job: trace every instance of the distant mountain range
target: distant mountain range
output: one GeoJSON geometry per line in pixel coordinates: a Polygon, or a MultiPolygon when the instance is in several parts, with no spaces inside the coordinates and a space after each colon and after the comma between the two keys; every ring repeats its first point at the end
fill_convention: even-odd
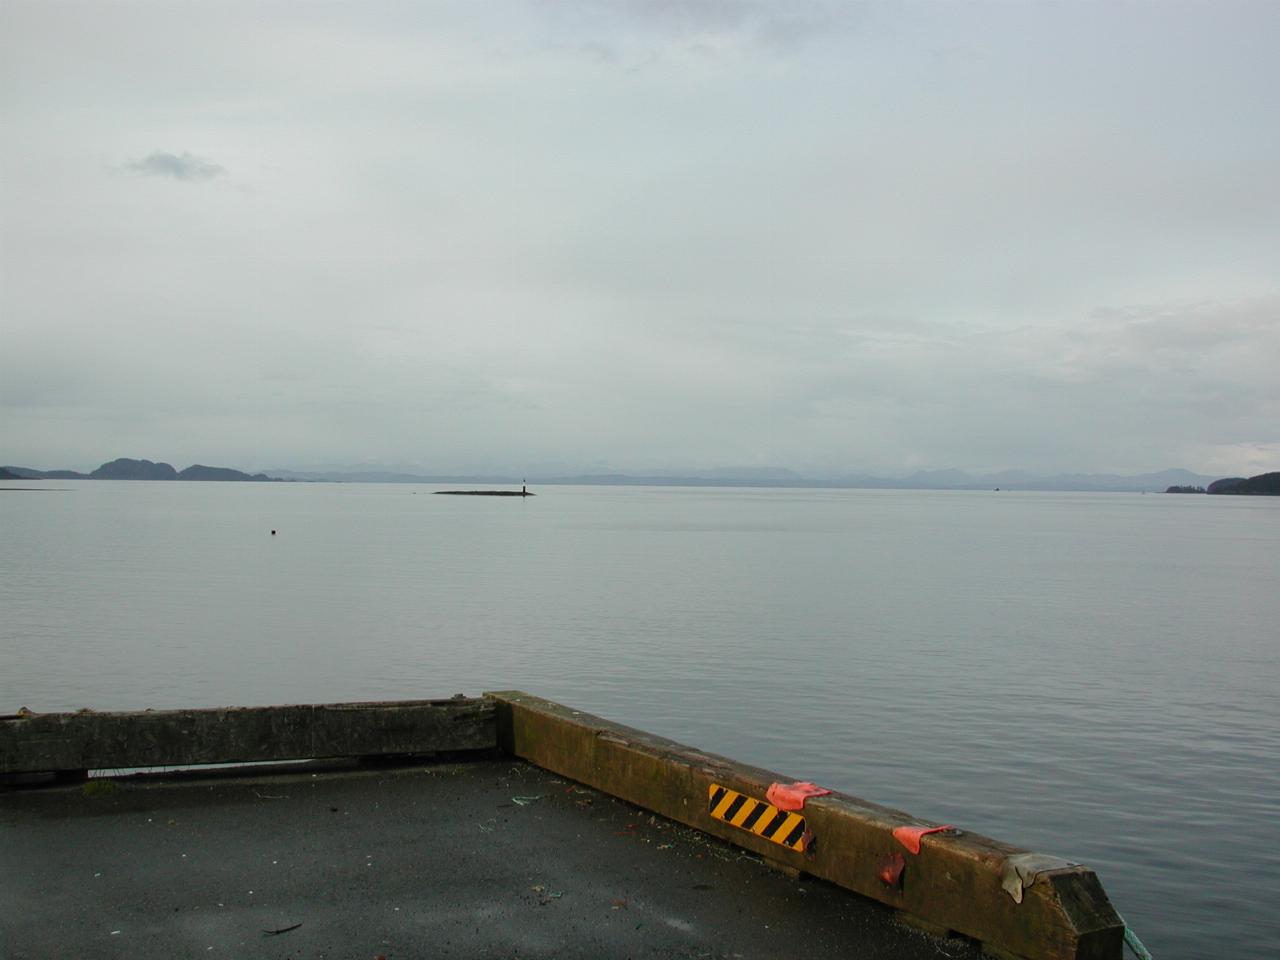
{"type": "MultiPolygon", "coordinates": [[[[777,487],[851,489],[1079,491],[1106,492],[1156,492],[1178,488],[1187,492],[1240,493],[1276,493],[1280,474],[1266,474],[1252,478],[1217,478],[1177,468],[1136,475],[1096,474],[1043,475],[1014,470],[976,475],[959,470],[919,471],[903,478],[853,474],[814,479],[783,468],[724,468],[702,471],[589,474],[528,477],[529,482],[544,485],[612,485],[726,487],[777,487]]],[[[89,473],[67,470],[42,470],[13,466],[0,467],[0,479],[39,480],[78,479],[225,481],[363,482],[432,484],[457,483],[502,485],[522,483],[525,478],[507,475],[422,474],[371,469],[301,471],[274,469],[253,474],[230,468],[196,464],[179,471],[167,463],[140,459],[121,458],[108,462],[89,473]]]]}
{"type": "Polygon", "coordinates": [[[169,463],[120,458],[102,465],[90,473],[67,470],[42,471],[24,467],[8,466],[0,468],[0,472],[12,475],[1,479],[97,479],[163,481],[173,480],[188,481],[269,481],[273,479],[262,473],[251,475],[231,468],[206,466],[197,464],[178,471],[169,463]]]}
{"type": "MultiPolygon", "coordinates": [[[[807,477],[786,469],[744,469],[726,468],[706,471],[585,474],[529,477],[529,482],[544,485],[614,485],[724,487],[792,487],[817,488],[1009,490],[1127,492],[1162,491],[1173,485],[1205,486],[1216,478],[1178,468],[1138,475],[1085,474],[1039,475],[1023,471],[1006,471],[989,474],[971,474],[958,470],[920,471],[906,477],[882,477],[870,475],[845,475],[819,478],[807,477]]],[[[266,471],[273,477],[304,481],[411,483],[519,483],[524,478],[498,475],[431,475],[370,470],[300,471],[274,469],[266,471]]]]}

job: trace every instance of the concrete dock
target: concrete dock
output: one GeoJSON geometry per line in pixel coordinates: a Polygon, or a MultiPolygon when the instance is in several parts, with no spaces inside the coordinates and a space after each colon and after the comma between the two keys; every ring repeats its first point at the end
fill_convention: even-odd
{"type": "Polygon", "coordinates": [[[219,951],[266,956],[592,956],[775,957],[827,954],[876,957],[991,956],[1024,960],[1120,960],[1126,930],[1092,869],[731,760],[516,690],[474,698],[113,713],[18,713],[0,718],[0,821],[0,956],[191,956],[219,951]],[[230,771],[101,778],[133,768],[263,763],[230,771]]]}
{"type": "Polygon", "coordinates": [[[907,960],[979,957],[975,943],[931,936],[898,921],[892,910],[813,878],[790,879],[739,848],[523,762],[504,757],[395,767],[332,764],[180,775],[161,774],[0,793],[0,954],[11,960],[94,957],[136,960],[205,957],[320,958],[587,958],[620,957],[716,958],[859,957],[907,960]]]}

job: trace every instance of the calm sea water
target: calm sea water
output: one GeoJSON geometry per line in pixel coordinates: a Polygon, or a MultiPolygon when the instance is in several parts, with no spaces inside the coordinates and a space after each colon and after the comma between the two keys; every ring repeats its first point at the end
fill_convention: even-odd
{"type": "Polygon", "coordinates": [[[1280,667],[1280,499],[1157,495],[551,487],[530,500],[431,496],[430,486],[363,485],[47,482],[0,497],[0,712],[231,705],[441,696],[517,687],[754,764],[1090,865],[1156,958],[1275,956],[1280,929],[1280,667]]]}

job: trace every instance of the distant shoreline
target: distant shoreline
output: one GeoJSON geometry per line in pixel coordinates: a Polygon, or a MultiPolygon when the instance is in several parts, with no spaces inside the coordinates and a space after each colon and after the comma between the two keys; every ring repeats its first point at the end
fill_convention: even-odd
{"type": "Polygon", "coordinates": [[[1171,486],[1164,492],[1174,494],[1196,494],[1250,496],[1280,496],[1280,472],[1270,472],[1247,478],[1234,477],[1217,480],[1211,483],[1207,487],[1179,485],[1171,486]]]}
{"type": "MultiPolygon", "coordinates": [[[[1104,474],[1078,474],[1040,475],[1017,471],[975,475],[959,470],[921,471],[906,477],[855,475],[822,478],[804,477],[788,470],[735,472],[728,468],[685,475],[670,473],[646,474],[607,473],[532,477],[533,482],[542,486],[616,486],[835,490],[1058,492],[1134,493],[1194,492],[1266,495],[1280,492],[1280,473],[1267,473],[1248,478],[1215,478],[1179,469],[1132,475],[1104,474]]],[[[428,485],[458,484],[513,485],[521,482],[518,477],[494,475],[424,475],[378,471],[297,471],[281,468],[251,474],[231,468],[195,464],[178,472],[168,463],[122,458],[108,462],[89,473],[71,470],[40,470],[26,467],[0,466],[0,481],[85,480],[226,481],[284,483],[386,483],[428,485]]],[[[459,489],[439,492],[455,495],[501,495],[498,491],[459,489]]]]}

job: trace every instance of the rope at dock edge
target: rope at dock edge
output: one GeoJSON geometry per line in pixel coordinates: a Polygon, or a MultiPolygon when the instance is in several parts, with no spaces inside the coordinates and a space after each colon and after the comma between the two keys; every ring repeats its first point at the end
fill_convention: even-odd
{"type": "Polygon", "coordinates": [[[1120,917],[1121,922],[1125,925],[1124,940],[1125,943],[1139,960],[1153,960],[1152,956],[1137,935],[1128,925],[1124,918],[1120,917]]]}

